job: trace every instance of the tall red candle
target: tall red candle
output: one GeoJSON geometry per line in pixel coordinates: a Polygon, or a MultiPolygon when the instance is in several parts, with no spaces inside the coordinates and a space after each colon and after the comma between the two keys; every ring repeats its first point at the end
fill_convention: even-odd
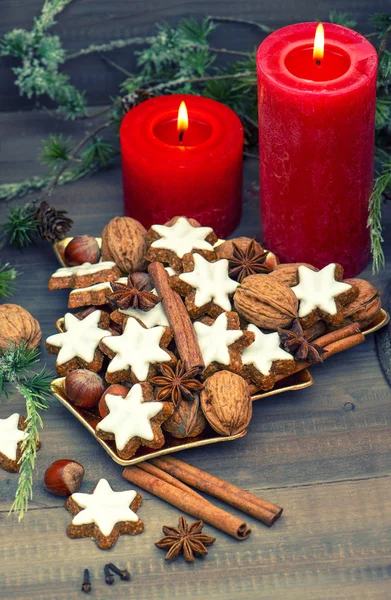
{"type": "Polygon", "coordinates": [[[361,35],[347,28],[332,24],[324,24],[324,57],[317,60],[313,57],[314,37],[317,23],[303,23],[286,27],[268,36],[258,49],[257,64],[259,99],[259,122],[262,237],[266,246],[278,254],[282,262],[308,262],[320,268],[331,262],[339,262],[344,266],[346,276],[354,276],[364,268],[369,259],[368,204],[373,182],[374,131],[377,55],[373,46],[361,35]]]}
{"type": "Polygon", "coordinates": [[[242,181],[243,129],[238,116],[226,106],[204,97],[180,94],[153,98],[132,109],[123,119],[120,132],[123,176],[124,213],[139,220],[146,228],[155,223],[162,224],[178,214],[197,219],[202,225],[211,226],[220,237],[225,237],[237,226],[241,215],[242,181]],[[186,103],[188,115],[188,129],[178,129],[178,111],[182,101],[186,103]]]}

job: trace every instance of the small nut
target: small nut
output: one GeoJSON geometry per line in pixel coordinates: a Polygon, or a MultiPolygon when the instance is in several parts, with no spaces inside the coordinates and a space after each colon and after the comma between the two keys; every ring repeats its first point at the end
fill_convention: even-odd
{"type": "Polygon", "coordinates": [[[105,397],[106,399],[107,394],[111,394],[120,396],[125,398],[129,391],[129,388],[123,385],[119,384],[112,384],[105,390],[101,397],[99,401],[98,409],[101,417],[103,418],[107,416],[108,412],[107,406],[105,402],[105,397]]]}
{"type": "Polygon", "coordinates": [[[65,261],[68,266],[75,266],[80,265],[86,262],[93,264],[98,262],[100,258],[100,249],[96,238],[88,235],[80,235],[73,238],[65,248],[64,257],[65,261]]]}
{"type": "Polygon", "coordinates": [[[198,394],[194,394],[194,400],[186,400],[184,397],[175,408],[171,417],[163,423],[162,428],[173,436],[173,437],[181,439],[189,437],[197,437],[205,428],[207,423],[200,406],[200,400],[198,394]]]}
{"type": "Polygon", "coordinates": [[[146,231],[142,224],[130,217],[114,217],[104,229],[102,233],[102,256],[103,260],[113,260],[124,273],[132,273],[135,271],[143,271],[146,264],[145,256],[147,248],[146,231]]]}
{"type": "Polygon", "coordinates": [[[52,465],[45,471],[44,482],[45,487],[51,494],[62,496],[69,496],[79,490],[84,476],[84,469],[82,465],[76,461],[68,459],[61,459],[52,463],[52,465]]]}
{"type": "Polygon", "coordinates": [[[65,393],[71,403],[80,408],[91,408],[97,405],[105,389],[103,380],[97,373],[84,369],[78,369],[70,372],[65,379],[65,393]]]}
{"type": "Polygon", "coordinates": [[[270,278],[271,275],[265,275],[257,274],[246,277],[236,291],[234,295],[234,304],[237,312],[250,322],[265,329],[276,330],[280,327],[288,327],[297,315],[298,303],[297,297],[290,288],[279,282],[270,278]]]}
{"type": "Polygon", "coordinates": [[[133,273],[132,272],[132,277],[136,286],[140,289],[141,289],[144,284],[145,286],[142,291],[153,291],[151,290],[155,288],[154,287],[153,283],[148,273],[138,271],[133,273]]]}
{"type": "Polygon", "coordinates": [[[201,406],[204,414],[211,427],[218,433],[222,435],[235,435],[244,431],[247,427],[251,419],[252,413],[252,402],[248,385],[242,377],[234,373],[227,371],[218,371],[206,380],[201,395],[201,406]]]}
{"type": "Polygon", "coordinates": [[[298,267],[301,266],[305,266],[314,271],[318,271],[318,269],[306,263],[287,263],[283,264],[279,264],[275,266],[273,271],[269,274],[269,278],[277,281],[281,283],[290,287],[293,287],[299,284],[298,267]]]}

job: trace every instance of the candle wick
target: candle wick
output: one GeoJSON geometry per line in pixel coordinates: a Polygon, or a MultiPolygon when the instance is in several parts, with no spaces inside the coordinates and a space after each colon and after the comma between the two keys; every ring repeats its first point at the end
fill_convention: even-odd
{"type": "Polygon", "coordinates": [[[182,129],[179,134],[179,142],[181,142],[182,143],[185,130],[183,129],[182,129]]]}
{"type": "Polygon", "coordinates": [[[315,63],[316,63],[317,66],[320,66],[321,64],[321,60],[320,59],[316,59],[315,63]]]}

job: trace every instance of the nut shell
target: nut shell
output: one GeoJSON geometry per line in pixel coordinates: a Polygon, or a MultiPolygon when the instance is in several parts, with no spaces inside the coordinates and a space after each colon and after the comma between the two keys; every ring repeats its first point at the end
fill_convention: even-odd
{"type": "Polygon", "coordinates": [[[0,353],[8,348],[10,344],[26,344],[29,349],[35,348],[41,343],[42,334],[40,326],[37,320],[26,310],[19,305],[11,304],[2,304],[0,307],[0,353]]]}
{"type": "Polygon", "coordinates": [[[181,439],[189,437],[196,437],[203,431],[206,426],[207,422],[201,409],[199,396],[195,394],[194,400],[190,400],[182,399],[176,407],[171,417],[163,423],[162,428],[173,436],[173,437],[181,439]]]}
{"type": "Polygon", "coordinates": [[[206,380],[200,397],[202,410],[209,424],[215,431],[221,435],[235,435],[244,431],[247,427],[251,419],[252,413],[252,402],[248,385],[244,379],[240,376],[226,370],[217,372],[206,380]]]}
{"type": "Polygon", "coordinates": [[[59,459],[61,460],[54,461],[45,472],[44,481],[45,488],[51,493],[55,495],[65,496],[69,496],[79,490],[84,476],[84,469],[82,465],[76,461],[68,459],[59,459]]]}
{"type": "Polygon", "coordinates": [[[135,271],[143,271],[146,265],[145,255],[147,250],[146,231],[144,227],[135,219],[128,217],[114,217],[104,229],[102,233],[102,257],[104,261],[113,260],[124,273],[131,273],[135,271]]]}
{"type": "Polygon", "coordinates": [[[93,264],[98,262],[100,258],[100,249],[96,238],[88,235],[80,235],[73,238],[65,248],[64,257],[65,261],[68,266],[75,266],[80,265],[86,262],[93,264]]]}
{"type": "Polygon", "coordinates": [[[66,376],[64,385],[65,393],[71,403],[80,408],[88,409],[97,405],[103,393],[105,388],[103,380],[98,374],[86,369],[77,369],[72,371],[66,376]]]}
{"type": "Polygon", "coordinates": [[[306,263],[288,263],[276,265],[273,271],[269,275],[270,278],[290,287],[293,287],[299,284],[298,269],[299,266],[305,266],[315,271],[318,271],[318,269],[306,263]]]}
{"type": "Polygon", "coordinates": [[[355,322],[359,323],[361,328],[365,327],[375,320],[381,309],[381,300],[377,289],[367,281],[355,278],[351,278],[349,279],[345,279],[344,282],[357,287],[359,291],[358,297],[347,305],[343,307],[342,311],[344,316],[344,325],[355,322]]]}
{"type": "Polygon", "coordinates": [[[239,314],[252,323],[263,328],[271,330],[276,330],[280,327],[284,328],[289,327],[292,321],[297,315],[298,301],[293,291],[285,285],[275,280],[270,279],[270,275],[265,275],[257,274],[246,277],[236,291],[234,295],[234,305],[239,314]]]}

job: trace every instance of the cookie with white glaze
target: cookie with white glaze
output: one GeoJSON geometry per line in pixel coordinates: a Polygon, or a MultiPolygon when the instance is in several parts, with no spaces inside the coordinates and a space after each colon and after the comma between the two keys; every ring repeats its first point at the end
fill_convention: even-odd
{"type": "Polygon", "coordinates": [[[49,354],[57,355],[56,364],[56,369],[59,375],[65,376],[73,370],[80,368],[88,369],[95,372],[99,372],[102,367],[103,361],[103,354],[99,347],[100,339],[113,335],[108,329],[110,321],[110,315],[100,310],[95,310],[83,318],[81,318],[68,312],[64,318],[64,331],[60,333],[49,336],[46,341],[46,347],[49,354]]]}
{"type": "Polygon", "coordinates": [[[199,254],[186,254],[183,259],[183,273],[171,276],[170,281],[171,286],[180,294],[185,297],[185,304],[190,316],[195,319],[206,314],[216,319],[221,313],[231,311],[232,307],[231,299],[239,283],[229,277],[229,264],[227,259],[221,259],[214,262],[207,261],[204,257],[199,254]]]}
{"type": "Polygon", "coordinates": [[[254,340],[241,354],[243,368],[240,374],[246,379],[250,379],[258,387],[265,391],[273,388],[275,383],[275,375],[280,374],[289,375],[295,371],[296,365],[294,358],[281,347],[281,341],[278,332],[269,333],[265,333],[253,324],[249,324],[247,328],[247,332],[251,332],[254,336],[254,340]]]}
{"type": "Polygon", "coordinates": [[[149,262],[161,262],[170,265],[176,272],[182,272],[182,260],[185,254],[190,253],[198,253],[208,260],[216,260],[216,256],[213,245],[219,240],[211,227],[202,227],[198,221],[181,216],[177,216],[172,219],[163,225],[152,225],[147,234],[147,239],[149,244],[149,248],[146,257],[149,262]]]}
{"type": "Polygon", "coordinates": [[[121,275],[121,271],[113,261],[106,261],[93,264],[87,262],[73,267],[62,267],[56,270],[50,278],[48,286],[49,290],[54,290],[68,288],[84,288],[99,283],[112,281],[118,279],[121,275]]]}
{"type": "Polygon", "coordinates": [[[174,410],[174,405],[169,402],[157,402],[154,398],[151,386],[147,383],[138,383],[133,386],[125,397],[113,394],[107,394],[104,399],[107,415],[97,425],[96,432],[98,437],[105,440],[113,440],[119,457],[126,460],[132,457],[141,445],[155,449],[161,448],[164,444],[164,436],[161,429],[161,424],[170,417],[174,410]]]}
{"type": "Polygon", "coordinates": [[[331,263],[317,272],[303,265],[298,267],[298,271],[299,284],[291,288],[299,301],[298,317],[303,328],[308,328],[317,321],[321,319],[333,326],[337,327],[344,322],[343,307],[354,300],[358,295],[359,291],[357,286],[342,281],[343,277],[343,270],[342,266],[336,263],[331,263]]]}
{"type": "Polygon", "coordinates": [[[157,365],[165,362],[171,366],[176,363],[176,359],[172,352],[166,349],[173,337],[172,328],[161,326],[155,326],[148,329],[135,318],[129,317],[124,325],[122,335],[103,338],[100,344],[100,349],[111,359],[106,372],[106,381],[110,383],[117,383],[128,381],[135,383],[145,381],[155,374],[157,365]]]}
{"type": "MultiPolygon", "coordinates": [[[[20,466],[19,461],[22,455],[22,443],[26,436],[25,431],[27,424],[25,417],[16,413],[15,413],[4,419],[0,419],[0,467],[10,472],[19,472],[20,466]]],[[[38,449],[40,448],[40,444],[38,441],[38,449]]]]}
{"type": "Polygon", "coordinates": [[[132,490],[117,492],[113,491],[106,479],[101,479],[91,494],[77,492],[71,495],[65,503],[65,507],[73,516],[72,522],[68,525],[67,534],[69,538],[78,538],[91,537],[100,549],[107,549],[113,547],[120,535],[136,535],[144,531],[144,524],[136,513],[142,503],[142,498],[136,491],[132,490]]]}
{"type": "Polygon", "coordinates": [[[220,314],[215,321],[209,317],[204,317],[194,323],[194,327],[201,352],[204,360],[205,366],[202,376],[204,380],[217,371],[222,370],[228,370],[236,373],[240,373],[242,369],[241,352],[253,342],[255,338],[254,334],[249,331],[242,331],[240,327],[239,316],[236,312],[229,312],[220,314]]]}
{"type": "Polygon", "coordinates": [[[68,308],[77,308],[87,306],[101,306],[108,303],[108,297],[112,292],[112,288],[109,281],[95,284],[82,288],[75,288],[70,292],[68,300],[68,308]]]}

